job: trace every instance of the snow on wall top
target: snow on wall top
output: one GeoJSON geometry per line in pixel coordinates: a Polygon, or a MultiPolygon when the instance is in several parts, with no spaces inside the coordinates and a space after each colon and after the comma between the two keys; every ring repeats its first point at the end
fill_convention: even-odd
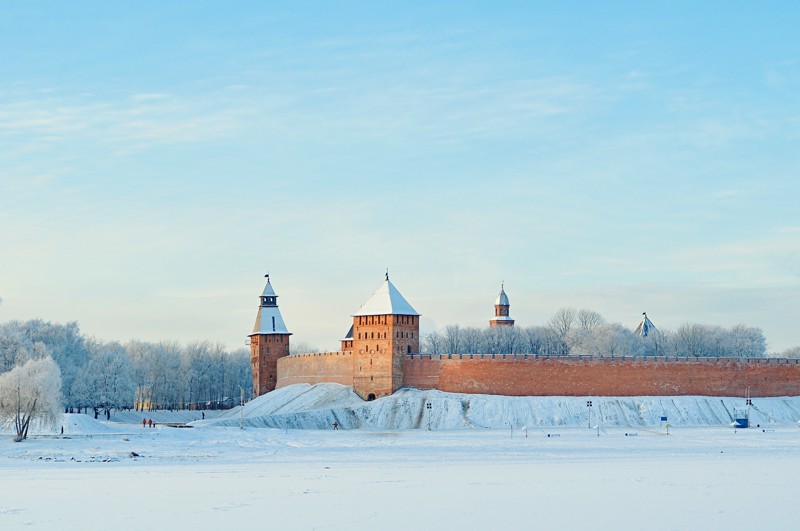
{"type": "Polygon", "coordinates": [[[420,315],[407,301],[390,281],[387,277],[384,282],[354,316],[391,315],[420,315]]]}

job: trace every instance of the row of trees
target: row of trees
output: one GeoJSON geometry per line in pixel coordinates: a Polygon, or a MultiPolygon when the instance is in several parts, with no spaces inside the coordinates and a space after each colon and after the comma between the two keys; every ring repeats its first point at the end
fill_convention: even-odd
{"type": "Polygon", "coordinates": [[[241,387],[249,397],[252,387],[249,353],[244,348],[229,352],[220,345],[207,342],[197,342],[184,346],[174,342],[149,342],[133,341],[126,344],[101,341],[81,335],[77,323],[56,324],[39,320],[22,322],[16,321],[0,324],[0,373],[7,373],[33,360],[52,359],[59,370],[61,403],[67,411],[91,408],[109,415],[112,408],[158,409],[215,406],[238,401],[241,387]]]}
{"type": "MultiPolygon", "coordinates": [[[[739,324],[730,328],[695,324],[684,324],[674,331],[656,331],[643,338],[618,323],[609,323],[597,312],[585,309],[561,308],[545,326],[476,328],[451,325],[422,336],[420,346],[422,352],[428,354],[500,354],[559,355],[630,356],[721,357],[766,357],[766,340],[761,329],[739,324]]],[[[800,357],[800,349],[796,348],[780,354],[787,357],[800,357]]]]}

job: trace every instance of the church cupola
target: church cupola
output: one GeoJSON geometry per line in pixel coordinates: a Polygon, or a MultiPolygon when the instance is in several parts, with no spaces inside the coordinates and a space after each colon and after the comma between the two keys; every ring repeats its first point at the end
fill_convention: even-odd
{"type": "Polygon", "coordinates": [[[495,301],[495,317],[489,321],[490,327],[503,326],[514,326],[514,320],[510,318],[509,313],[510,303],[507,295],[504,290],[504,286],[501,282],[501,290],[495,301]]]}

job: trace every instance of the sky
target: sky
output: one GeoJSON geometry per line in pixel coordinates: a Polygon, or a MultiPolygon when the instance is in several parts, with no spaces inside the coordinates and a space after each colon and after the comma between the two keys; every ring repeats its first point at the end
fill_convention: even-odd
{"type": "Polygon", "coordinates": [[[590,308],[633,329],[645,310],[659,329],[674,329],[686,322],[725,326],[743,323],[763,329],[771,352],[800,345],[800,224],[796,206],[800,197],[800,4],[731,2],[620,2],[592,5],[582,2],[410,2],[377,5],[373,2],[206,2],[3,2],[0,16],[0,322],[38,318],[58,322],[78,321],[84,334],[107,340],[208,340],[242,348],[253,326],[267,271],[294,341],[336,350],[355,313],[382,282],[385,273],[422,316],[423,332],[450,325],[485,326],[493,314],[493,301],[504,281],[517,326],[542,325],[561,307],[590,308]]]}

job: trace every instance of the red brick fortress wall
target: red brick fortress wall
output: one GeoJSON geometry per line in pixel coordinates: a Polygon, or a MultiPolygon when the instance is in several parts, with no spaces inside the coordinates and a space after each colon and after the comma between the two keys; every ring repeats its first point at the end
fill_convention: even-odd
{"type": "Polygon", "coordinates": [[[334,352],[310,354],[295,354],[278,359],[277,367],[278,377],[276,388],[298,383],[307,383],[311,384],[331,382],[349,386],[353,386],[353,359],[352,352],[334,352]]]}
{"type": "MultiPolygon", "coordinates": [[[[408,355],[403,361],[404,385],[424,389],[438,389],[446,392],[519,396],[745,396],[749,392],[751,397],[782,396],[800,396],[800,360],[772,359],[684,358],[644,358],[534,357],[448,356],[408,355]]],[[[353,386],[353,352],[328,353],[292,355],[278,359],[277,389],[291,384],[332,382],[353,386]]]]}
{"type": "Polygon", "coordinates": [[[438,389],[446,392],[522,396],[667,396],[693,395],[716,396],[745,396],[748,391],[752,397],[777,396],[800,396],[800,360],[770,359],[682,358],[619,358],[612,360],[605,358],[553,357],[548,358],[487,356],[416,356],[407,356],[404,365],[405,385],[425,389],[438,389]]]}

